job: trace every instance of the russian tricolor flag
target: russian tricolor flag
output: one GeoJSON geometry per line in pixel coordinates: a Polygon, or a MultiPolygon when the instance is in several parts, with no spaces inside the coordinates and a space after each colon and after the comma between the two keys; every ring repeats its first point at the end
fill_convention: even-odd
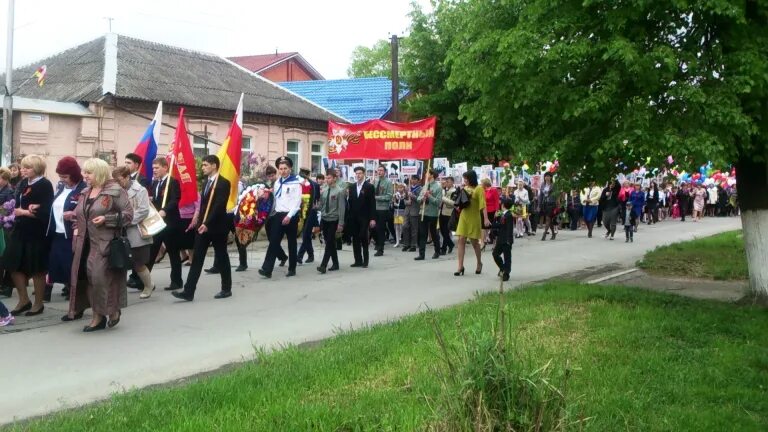
{"type": "Polygon", "coordinates": [[[134,153],[140,156],[143,161],[139,172],[146,178],[148,182],[151,182],[153,177],[152,164],[157,156],[161,125],[162,125],[162,101],[160,101],[157,108],[155,115],[141,139],[135,148],[134,153]]]}

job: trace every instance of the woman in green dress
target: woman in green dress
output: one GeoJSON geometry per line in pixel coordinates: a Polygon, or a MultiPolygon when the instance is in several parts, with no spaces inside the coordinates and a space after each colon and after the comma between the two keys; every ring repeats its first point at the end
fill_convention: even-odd
{"type": "Polygon", "coordinates": [[[482,232],[483,226],[491,226],[486,212],[485,193],[483,188],[478,186],[477,174],[473,171],[468,171],[463,174],[463,188],[470,197],[470,205],[461,210],[456,232],[458,236],[458,271],[453,274],[456,276],[463,276],[464,272],[464,260],[466,244],[466,240],[469,239],[474,250],[477,261],[476,274],[480,274],[482,270],[481,251],[479,241],[482,236],[482,232]]]}

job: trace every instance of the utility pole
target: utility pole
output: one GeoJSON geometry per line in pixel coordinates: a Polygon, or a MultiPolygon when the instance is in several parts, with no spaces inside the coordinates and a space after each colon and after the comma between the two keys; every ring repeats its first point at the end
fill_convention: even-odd
{"type": "Polygon", "coordinates": [[[393,121],[399,121],[399,84],[398,55],[399,44],[397,35],[391,35],[391,57],[392,55],[391,64],[392,98],[392,107],[391,112],[393,121]]]}
{"type": "Polygon", "coordinates": [[[105,17],[104,20],[105,18],[108,22],[108,25],[109,33],[112,33],[112,21],[115,19],[111,17],[105,17]]]}
{"type": "Polygon", "coordinates": [[[8,166],[12,161],[12,146],[13,142],[12,137],[13,126],[12,82],[13,60],[14,13],[14,0],[8,0],[8,6],[7,40],[6,59],[5,86],[3,109],[2,152],[2,166],[8,166]]]}

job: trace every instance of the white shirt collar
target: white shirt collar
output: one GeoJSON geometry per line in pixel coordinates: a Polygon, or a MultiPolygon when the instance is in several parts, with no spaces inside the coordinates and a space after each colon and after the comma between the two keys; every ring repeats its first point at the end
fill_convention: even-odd
{"type": "Polygon", "coordinates": [[[35,183],[44,177],[42,176],[38,176],[28,182],[28,185],[31,185],[35,183]]]}

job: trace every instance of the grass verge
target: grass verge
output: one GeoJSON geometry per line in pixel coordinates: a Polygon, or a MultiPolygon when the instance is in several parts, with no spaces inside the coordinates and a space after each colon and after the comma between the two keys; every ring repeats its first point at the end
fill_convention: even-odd
{"type": "Polygon", "coordinates": [[[721,233],[716,235],[659,247],[647,253],[637,265],[649,273],[658,275],[675,276],[703,279],[726,280],[742,280],[749,279],[742,230],[721,233]]]}
{"type": "MultiPolygon", "coordinates": [[[[683,431],[724,430],[755,431],[768,430],[768,332],[768,316],[763,309],[696,300],[631,288],[554,282],[505,294],[506,308],[514,342],[524,352],[531,367],[569,363],[567,417],[590,420],[582,423],[584,430],[683,431]]],[[[115,395],[110,401],[16,425],[7,430],[40,431],[390,431],[437,430],[440,424],[441,372],[441,345],[437,344],[434,328],[438,326],[446,347],[467,344],[467,334],[490,332],[497,321],[498,295],[487,295],[461,305],[334,337],[313,349],[290,348],[270,354],[260,354],[258,360],[218,376],[202,378],[183,387],[154,389],[115,395]]]]}

